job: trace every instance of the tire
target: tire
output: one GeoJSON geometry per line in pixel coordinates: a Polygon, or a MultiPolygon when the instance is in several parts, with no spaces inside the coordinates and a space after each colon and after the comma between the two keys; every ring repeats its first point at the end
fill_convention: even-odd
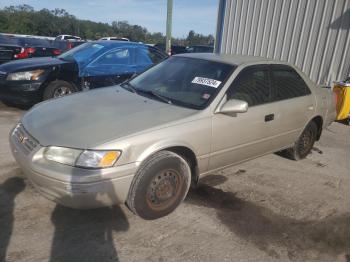
{"type": "Polygon", "coordinates": [[[59,80],[51,82],[46,88],[45,88],[43,96],[43,100],[47,100],[49,99],[61,97],[78,91],[76,87],[72,84],[68,82],[62,80],[59,80]]]}
{"type": "Polygon", "coordinates": [[[300,136],[296,142],[295,142],[293,147],[282,151],[282,155],[283,154],[288,158],[292,159],[293,160],[299,160],[303,159],[310,153],[317,138],[318,130],[317,124],[313,121],[311,121],[305,128],[300,136]]]}
{"type": "Polygon", "coordinates": [[[132,212],[144,219],[149,220],[156,219],[167,215],[176,209],[176,208],[184,199],[189,189],[191,181],[191,173],[189,165],[186,160],[177,154],[169,151],[160,151],[144,161],[134,178],[130,188],[126,204],[132,212]]]}

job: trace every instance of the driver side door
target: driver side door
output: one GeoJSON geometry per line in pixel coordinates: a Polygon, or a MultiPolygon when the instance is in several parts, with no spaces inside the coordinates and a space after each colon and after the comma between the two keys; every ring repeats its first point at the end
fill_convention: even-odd
{"type": "Polygon", "coordinates": [[[110,86],[118,84],[128,79],[135,74],[136,70],[133,62],[135,49],[128,47],[124,47],[122,48],[117,48],[109,51],[99,57],[89,65],[86,68],[84,75],[84,81],[88,83],[90,89],[99,87],[110,86]]]}
{"type": "Polygon", "coordinates": [[[231,115],[219,113],[212,116],[212,147],[209,165],[209,169],[212,170],[238,163],[264,154],[272,150],[272,142],[271,144],[274,116],[277,112],[276,104],[272,103],[272,87],[270,79],[269,66],[267,65],[248,66],[240,72],[226,92],[225,96],[227,100],[234,99],[242,100],[248,102],[248,111],[244,113],[231,114],[231,115]]]}

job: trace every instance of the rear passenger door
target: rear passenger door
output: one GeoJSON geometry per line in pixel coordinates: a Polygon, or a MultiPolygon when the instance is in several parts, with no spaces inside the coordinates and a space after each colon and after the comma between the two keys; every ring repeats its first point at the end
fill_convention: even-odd
{"type": "Polygon", "coordinates": [[[273,100],[277,106],[277,113],[275,117],[275,127],[277,132],[277,136],[273,141],[273,146],[277,149],[290,145],[294,143],[313,114],[315,105],[315,102],[309,88],[301,76],[297,72],[295,69],[287,65],[271,65],[271,78],[274,92],[273,96],[273,100]]]}

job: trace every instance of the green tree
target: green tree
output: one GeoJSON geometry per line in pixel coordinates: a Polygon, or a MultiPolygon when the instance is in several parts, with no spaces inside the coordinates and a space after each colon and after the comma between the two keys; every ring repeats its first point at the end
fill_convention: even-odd
{"type": "MultiPolygon", "coordinates": [[[[56,36],[60,34],[69,34],[81,36],[82,38],[95,40],[105,36],[111,36],[126,37],[133,41],[149,43],[165,43],[165,36],[159,32],[153,33],[149,32],[146,28],[139,25],[132,25],[125,21],[113,21],[111,24],[95,22],[88,20],[81,20],[70,14],[64,9],[57,8],[53,10],[44,9],[36,11],[29,5],[23,4],[23,5],[3,7],[0,11],[0,32],[18,34],[25,34],[47,36],[56,36]]],[[[207,36],[197,34],[191,29],[186,39],[176,38],[172,41],[176,44],[186,45],[201,44],[213,44],[215,38],[211,35],[207,36]]]]}

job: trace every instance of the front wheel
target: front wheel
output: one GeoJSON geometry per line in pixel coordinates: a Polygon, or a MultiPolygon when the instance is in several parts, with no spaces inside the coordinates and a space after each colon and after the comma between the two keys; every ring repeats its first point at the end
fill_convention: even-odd
{"type": "Polygon", "coordinates": [[[298,160],[303,159],[310,153],[317,138],[318,131],[318,127],[314,121],[311,121],[305,128],[301,135],[300,136],[295,143],[293,147],[282,151],[287,157],[293,160],[298,160]]]}
{"type": "Polygon", "coordinates": [[[191,177],[191,172],[187,161],[177,154],[170,151],[160,151],[152,156],[143,163],[135,176],[129,191],[127,202],[127,205],[131,211],[143,218],[148,220],[155,219],[165,216],[172,212],[184,199],[189,189],[191,177]]]}
{"type": "Polygon", "coordinates": [[[71,94],[72,93],[77,91],[77,88],[76,90],[75,86],[68,82],[62,80],[58,80],[52,82],[45,88],[43,96],[43,99],[46,100],[54,98],[56,98],[71,94]]]}

